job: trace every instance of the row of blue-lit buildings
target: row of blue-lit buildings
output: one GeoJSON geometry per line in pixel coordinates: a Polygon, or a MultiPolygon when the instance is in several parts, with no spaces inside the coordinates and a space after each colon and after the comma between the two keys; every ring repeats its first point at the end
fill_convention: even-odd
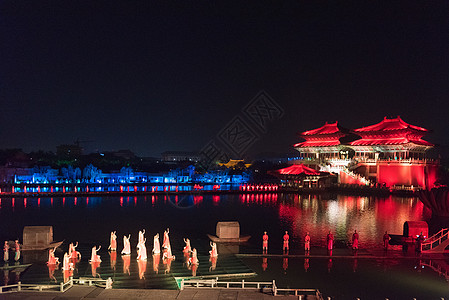
{"type": "Polygon", "coordinates": [[[177,184],[200,183],[235,184],[247,183],[250,177],[249,172],[242,172],[242,174],[229,174],[228,170],[216,170],[201,174],[195,173],[193,169],[187,170],[174,170],[169,172],[163,173],[136,172],[129,169],[115,172],[105,173],[98,171],[90,173],[89,176],[80,171],[76,172],[70,176],[63,176],[59,170],[47,168],[44,172],[37,172],[32,168],[0,168],[0,181],[5,184],[52,184],[75,183],[116,184],[177,184]]]}

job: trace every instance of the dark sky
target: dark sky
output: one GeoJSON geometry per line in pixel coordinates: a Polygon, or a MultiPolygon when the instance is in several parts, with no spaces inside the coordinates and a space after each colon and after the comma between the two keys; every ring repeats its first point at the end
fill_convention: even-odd
{"type": "Polygon", "coordinates": [[[401,116],[406,122],[434,130],[426,139],[443,147],[448,145],[449,123],[449,1],[443,1],[251,1],[73,1],[11,1],[0,1],[0,148],[22,148],[26,151],[41,149],[54,151],[57,144],[70,143],[77,139],[93,141],[84,145],[87,151],[129,149],[140,155],[155,156],[166,150],[199,150],[219,132],[261,90],[265,91],[284,109],[284,116],[270,124],[249,152],[288,151],[299,139],[295,133],[321,126],[325,122],[339,121],[344,127],[355,128],[378,123],[385,116],[401,116]]]}

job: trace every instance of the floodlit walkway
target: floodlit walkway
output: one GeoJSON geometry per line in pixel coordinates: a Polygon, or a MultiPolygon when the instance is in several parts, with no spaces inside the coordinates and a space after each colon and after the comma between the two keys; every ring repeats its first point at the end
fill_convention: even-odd
{"type": "MultiPolygon", "coordinates": [[[[228,289],[204,288],[206,289],[186,289],[182,291],[176,290],[142,289],[110,289],[106,290],[101,288],[80,286],[74,286],[64,293],[56,292],[16,292],[0,295],[0,300],[20,300],[18,299],[29,300],[35,299],[44,300],[67,300],[90,299],[125,299],[129,300],[136,299],[159,299],[164,300],[177,299],[188,300],[192,299],[199,300],[235,300],[246,299],[250,300],[267,299],[299,299],[298,296],[275,296],[254,290],[228,289]]],[[[317,299],[313,296],[307,296],[307,298],[303,297],[302,299],[317,299]]]]}

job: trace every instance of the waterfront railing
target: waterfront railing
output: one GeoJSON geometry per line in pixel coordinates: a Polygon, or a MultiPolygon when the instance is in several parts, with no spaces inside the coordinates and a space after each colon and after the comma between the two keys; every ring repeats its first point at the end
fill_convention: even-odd
{"type": "Polygon", "coordinates": [[[246,289],[259,290],[263,291],[266,289],[271,292],[274,296],[283,295],[287,294],[297,296],[301,300],[303,295],[305,300],[307,295],[312,295],[316,297],[316,299],[322,300],[323,296],[318,289],[302,289],[278,288],[274,279],[272,282],[257,282],[241,280],[242,281],[218,281],[218,277],[214,279],[181,279],[180,285],[180,289],[183,290],[186,288],[211,288],[234,289],[246,289]]]}
{"type": "Polygon", "coordinates": [[[324,299],[321,293],[318,289],[285,289],[277,288],[277,294],[274,296],[279,295],[293,295],[299,297],[300,300],[301,300],[303,295],[304,297],[305,295],[304,299],[308,298],[305,296],[309,295],[314,295],[317,299],[321,300],[324,299]]]}
{"type": "Polygon", "coordinates": [[[20,282],[16,284],[8,285],[4,286],[0,286],[0,294],[7,293],[29,291],[47,291],[64,292],[70,288],[75,284],[79,284],[82,285],[87,284],[90,286],[96,285],[94,286],[104,287],[108,288],[108,280],[101,279],[97,278],[84,278],[82,277],[74,280],[71,276],[67,282],[58,284],[47,284],[43,285],[35,284],[24,284],[20,282]]]}
{"type": "Polygon", "coordinates": [[[276,286],[274,280],[271,282],[251,282],[243,280],[241,281],[218,281],[218,277],[214,279],[195,279],[189,280],[181,279],[181,284],[180,289],[182,290],[187,287],[204,288],[228,288],[257,289],[266,288],[274,290],[276,286]]]}
{"type": "Polygon", "coordinates": [[[106,287],[107,285],[107,280],[104,279],[96,278],[81,277],[77,279],[73,279],[73,282],[82,285],[86,284],[89,286],[95,285],[96,286],[106,287]]]}
{"type": "Polygon", "coordinates": [[[17,284],[2,286],[0,286],[0,294],[5,293],[17,292],[26,291],[44,291],[54,290],[58,292],[64,292],[73,286],[73,278],[70,278],[66,283],[62,283],[62,282],[58,285],[48,285],[28,284],[24,284],[19,281],[17,284]]]}
{"type": "Polygon", "coordinates": [[[421,252],[440,252],[444,253],[445,249],[443,247],[438,247],[444,243],[445,242],[449,239],[449,229],[447,228],[443,228],[445,229],[442,229],[437,233],[425,240],[421,243],[421,252]],[[436,249],[437,247],[441,248],[437,250],[436,249]]]}

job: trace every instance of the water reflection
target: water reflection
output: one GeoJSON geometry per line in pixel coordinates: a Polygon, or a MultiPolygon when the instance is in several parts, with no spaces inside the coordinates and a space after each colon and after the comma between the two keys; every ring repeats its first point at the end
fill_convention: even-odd
{"type": "Polygon", "coordinates": [[[210,261],[211,265],[209,269],[209,272],[214,271],[216,269],[217,261],[218,258],[216,257],[210,257],[210,261]]]}
{"type": "Polygon", "coordinates": [[[378,198],[342,196],[337,196],[333,199],[326,199],[321,196],[313,196],[287,195],[285,200],[279,204],[279,217],[284,223],[291,225],[291,229],[295,237],[305,236],[307,232],[310,232],[312,246],[321,246],[325,244],[326,234],[330,228],[334,233],[336,240],[343,244],[351,241],[355,229],[360,235],[360,243],[364,248],[378,246],[382,241],[383,234],[386,230],[401,234],[403,223],[408,220],[422,220],[426,217],[422,203],[417,198],[396,198],[391,196],[387,198],[378,198]]]}
{"type": "Polygon", "coordinates": [[[357,271],[358,261],[356,257],[354,260],[353,258],[353,272],[355,273],[357,271]]]}
{"type": "Polygon", "coordinates": [[[58,270],[59,265],[57,264],[48,264],[47,267],[48,267],[48,271],[50,280],[55,282],[56,284],[57,280],[54,274],[55,274],[55,271],[58,270]]]}
{"type": "Polygon", "coordinates": [[[114,270],[115,272],[116,267],[117,255],[117,251],[111,251],[109,252],[110,258],[110,264],[111,270],[114,270]]]}
{"type": "Polygon", "coordinates": [[[123,274],[127,274],[130,275],[130,270],[131,256],[129,255],[122,255],[123,265],[123,274]]]}
{"type": "Polygon", "coordinates": [[[160,254],[153,254],[153,269],[154,273],[158,274],[159,272],[160,256],[160,254]]]}
{"type": "Polygon", "coordinates": [[[305,258],[304,261],[304,268],[305,272],[307,272],[309,268],[309,258],[305,258]]]}
{"type": "Polygon", "coordinates": [[[168,257],[163,259],[163,263],[165,266],[165,273],[170,273],[171,269],[171,265],[174,259],[173,257],[168,257]]]}
{"type": "Polygon", "coordinates": [[[196,229],[191,232],[196,236],[204,239],[206,233],[214,234],[216,222],[226,219],[240,221],[241,231],[253,236],[249,243],[260,250],[260,242],[258,238],[264,228],[270,228],[270,240],[273,241],[272,253],[282,253],[282,236],[287,229],[291,237],[290,247],[292,255],[300,249],[304,249],[304,238],[309,231],[312,247],[325,247],[327,234],[330,229],[335,237],[335,247],[342,247],[352,240],[352,234],[356,229],[360,236],[360,248],[377,247],[382,244],[382,238],[385,231],[401,235],[404,222],[408,220],[429,220],[430,214],[418,199],[393,197],[382,198],[366,197],[313,195],[278,194],[269,192],[264,194],[212,195],[151,195],[151,201],[143,196],[89,197],[52,197],[2,198],[0,202],[0,218],[5,226],[0,235],[0,240],[14,236],[21,236],[22,227],[29,224],[46,225],[50,219],[54,227],[55,239],[84,240],[86,231],[92,234],[91,239],[100,242],[107,238],[111,228],[120,228],[125,231],[135,230],[139,223],[151,227],[170,224],[185,236],[190,234],[185,224],[194,224],[196,229]],[[84,221],[89,217],[89,227],[84,221]],[[91,233],[90,228],[100,228],[91,233]],[[71,228],[67,228],[65,224],[71,224],[71,228]],[[109,218],[97,218],[104,215],[109,218]]]}
{"type": "Polygon", "coordinates": [[[139,279],[145,279],[145,274],[147,266],[147,261],[145,260],[140,259],[138,262],[139,275],[139,279]]]}
{"type": "Polygon", "coordinates": [[[268,258],[266,257],[262,257],[262,267],[263,271],[266,271],[268,267],[268,258]]]}
{"type": "Polygon", "coordinates": [[[328,260],[327,267],[328,273],[330,273],[333,265],[332,258],[329,258],[328,260]]]}
{"type": "Polygon", "coordinates": [[[97,276],[101,278],[100,274],[97,273],[97,268],[100,267],[101,262],[99,261],[94,261],[90,263],[91,265],[92,278],[93,277],[97,277],[97,276]]]}
{"type": "Polygon", "coordinates": [[[288,257],[283,257],[283,268],[285,275],[288,268],[288,257]]]}

